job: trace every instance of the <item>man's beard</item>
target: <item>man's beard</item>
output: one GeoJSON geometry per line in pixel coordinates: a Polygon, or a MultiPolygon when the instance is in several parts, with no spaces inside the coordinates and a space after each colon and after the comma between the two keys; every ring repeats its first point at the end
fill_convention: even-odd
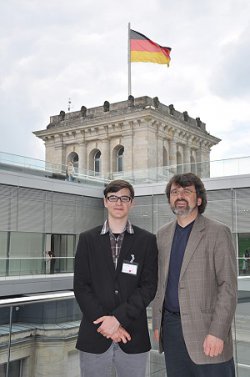
{"type": "Polygon", "coordinates": [[[175,201],[174,205],[172,206],[171,207],[172,212],[176,215],[178,216],[182,216],[184,217],[189,215],[193,211],[195,207],[193,208],[191,208],[188,204],[186,200],[181,200],[186,202],[185,203],[188,205],[184,208],[182,208],[176,207],[176,204],[178,201],[179,200],[175,201]]]}

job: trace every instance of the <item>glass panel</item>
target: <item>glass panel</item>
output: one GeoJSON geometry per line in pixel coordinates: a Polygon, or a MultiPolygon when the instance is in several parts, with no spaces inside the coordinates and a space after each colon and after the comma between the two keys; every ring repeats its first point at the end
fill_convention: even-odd
{"type": "Polygon", "coordinates": [[[76,241],[76,235],[46,235],[34,233],[12,232],[0,232],[0,276],[15,276],[32,275],[58,273],[73,272],[73,266],[76,241]],[[9,242],[9,252],[7,251],[9,242]]]}
{"type": "Polygon", "coordinates": [[[54,272],[57,273],[73,272],[73,267],[75,248],[75,235],[66,235],[54,234],[52,235],[51,236],[51,241],[52,249],[54,252],[56,260],[55,261],[55,266],[54,272]]]}
{"type": "MultiPolygon", "coordinates": [[[[62,296],[61,300],[55,301],[31,303],[24,305],[22,303],[14,307],[12,320],[11,335],[14,340],[11,345],[9,372],[9,377],[33,377],[37,375],[38,371],[40,376],[56,375],[64,375],[67,377],[75,377],[79,376],[79,357],[78,353],[75,349],[81,314],[75,299],[71,296],[67,300],[62,296]],[[36,338],[39,339],[42,335],[44,341],[36,343],[36,338]],[[35,351],[36,358],[33,357],[35,351]]],[[[239,302],[237,307],[236,320],[236,331],[232,331],[236,339],[235,358],[238,377],[248,377],[250,370],[250,344],[249,340],[250,326],[249,317],[250,295],[245,295],[243,301],[241,291],[239,291],[239,302]]],[[[164,355],[158,353],[157,345],[153,339],[152,332],[152,315],[151,306],[147,310],[150,333],[152,340],[152,348],[149,361],[147,377],[166,377],[164,355]]],[[[8,341],[10,325],[9,322],[9,308],[0,306],[0,316],[1,320],[0,331],[1,358],[0,363],[0,376],[6,376],[8,353],[8,341]]]]}
{"type": "Polygon", "coordinates": [[[43,234],[33,233],[11,232],[10,237],[10,252],[9,275],[16,275],[37,274],[41,274],[44,270],[44,265],[43,261],[44,257],[44,238],[43,234]]]}
{"type": "Polygon", "coordinates": [[[50,297],[46,300],[44,295],[40,296],[44,302],[39,302],[37,295],[35,298],[38,302],[33,302],[25,304],[19,303],[18,306],[14,306],[12,311],[11,323],[9,323],[10,315],[10,308],[6,307],[1,307],[1,299],[0,302],[0,316],[1,320],[0,329],[0,345],[1,349],[0,366],[0,377],[6,377],[8,372],[8,377],[34,377],[38,375],[42,377],[55,376],[75,377],[79,376],[79,357],[78,352],[75,348],[81,314],[77,304],[72,293],[68,294],[60,294],[62,298],[52,301],[50,297]],[[9,331],[11,328],[10,339],[9,338],[9,331]]]}
{"type": "Polygon", "coordinates": [[[7,272],[7,259],[6,259],[8,251],[7,249],[8,247],[8,232],[0,232],[0,276],[5,276],[7,272]]]}
{"type": "Polygon", "coordinates": [[[249,275],[250,273],[250,233],[242,233],[238,235],[238,241],[239,259],[239,275],[249,275]]]}
{"type": "Polygon", "coordinates": [[[68,258],[66,260],[67,265],[66,270],[68,272],[73,272],[74,268],[74,263],[75,247],[76,243],[75,242],[75,236],[71,235],[68,235],[67,238],[67,256],[68,258]]]}
{"type": "Polygon", "coordinates": [[[240,289],[238,293],[239,298],[237,308],[235,321],[236,325],[236,330],[234,336],[236,339],[235,357],[237,361],[238,377],[250,377],[250,314],[250,286],[249,281],[243,285],[241,279],[239,282],[239,287],[243,289],[243,290],[240,289]]]}

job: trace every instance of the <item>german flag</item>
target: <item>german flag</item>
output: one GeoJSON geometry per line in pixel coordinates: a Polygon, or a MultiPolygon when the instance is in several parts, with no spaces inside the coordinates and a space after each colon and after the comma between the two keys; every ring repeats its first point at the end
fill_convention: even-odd
{"type": "Polygon", "coordinates": [[[144,35],[134,30],[130,29],[130,44],[131,58],[131,62],[149,62],[161,64],[167,64],[169,67],[170,59],[170,54],[171,48],[167,47],[163,47],[154,42],[149,39],[144,35]]]}

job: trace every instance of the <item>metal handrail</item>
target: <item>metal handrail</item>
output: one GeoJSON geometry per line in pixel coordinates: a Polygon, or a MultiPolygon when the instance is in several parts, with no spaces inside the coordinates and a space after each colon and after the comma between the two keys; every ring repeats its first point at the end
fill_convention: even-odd
{"type": "Polygon", "coordinates": [[[54,293],[38,295],[33,295],[25,297],[16,297],[12,298],[0,299],[0,308],[5,307],[9,307],[10,309],[9,320],[9,331],[8,350],[8,354],[6,370],[6,377],[9,377],[10,355],[12,336],[13,311],[13,307],[20,305],[25,305],[33,303],[33,302],[38,303],[44,302],[55,301],[66,299],[70,299],[74,297],[74,293],[71,291],[66,292],[54,293]]]}
{"type": "Polygon", "coordinates": [[[25,305],[30,304],[34,302],[36,303],[52,301],[56,301],[66,299],[70,299],[74,297],[74,295],[73,291],[66,291],[68,292],[63,292],[51,293],[47,294],[33,295],[21,297],[8,298],[4,299],[0,299],[0,308],[5,307],[12,307],[20,305],[25,305]]]}

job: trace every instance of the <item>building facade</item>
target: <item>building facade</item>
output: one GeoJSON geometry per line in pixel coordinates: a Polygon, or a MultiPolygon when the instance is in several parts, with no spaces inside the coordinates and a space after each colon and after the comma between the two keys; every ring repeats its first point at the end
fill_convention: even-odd
{"type": "MultiPolygon", "coordinates": [[[[31,174],[29,168],[23,168],[22,172],[12,169],[8,170],[0,167],[0,253],[1,265],[0,274],[1,290],[0,311],[0,376],[5,376],[9,357],[10,365],[9,377],[44,377],[50,375],[54,377],[79,377],[79,360],[75,346],[81,314],[76,302],[73,298],[61,301],[51,300],[42,303],[34,301],[27,305],[15,304],[11,315],[8,307],[1,305],[4,299],[33,298],[38,294],[42,296],[71,292],[73,285],[73,260],[79,233],[102,223],[107,216],[103,204],[103,186],[77,184],[31,174]],[[53,274],[47,269],[46,250],[53,250],[56,257],[55,270],[53,274]],[[8,344],[11,352],[8,354],[8,344]]],[[[216,178],[208,178],[204,180],[208,198],[208,204],[205,214],[209,217],[223,222],[230,227],[237,252],[239,279],[238,277],[239,300],[234,327],[234,340],[238,377],[248,377],[250,368],[249,308],[250,302],[250,264],[247,270],[243,267],[245,249],[250,249],[250,174],[216,178]]],[[[156,183],[135,185],[135,205],[130,215],[131,222],[154,233],[164,224],[174,218],[164,193],[166,181],[156,183]]],[[[165,376],[164,358],[158,353],[152,337],[152,348],[149,361],[147,377],[151,376],[160,377],[165,376]]],[[[149,324],[152,323],[150,307],[148,313],[149,324]]]]}
{"type": "Polygon", "coordinates": [[[169,169],[173,172],[193,171],[201,176],[209,176],[209,169],[210,151],[212,146],[216,144],[221,140],[207,133],[205,124],[198,118],[191,118],[186,111],[182,113],[175,110],[173,105],[167,106],[159,102],[158,98],[142,97],[136,98],[129,96],[128,100],[111,104],[106,100],[102,106],[88,109],[84,106],[78,111],[66,113],[62,110],[59,115],[51,116],[49,124],[45,130],[35,131],[35,135],[43,140],[45,144],[46,154],[45,158],[47,163],[58,164],[66,167],[69,162],[73,162],[76,174],[99,175],[112,180],[121,174],[130,180],[137,174],[147,174],[152,177],[164,175],[164,170],[169,169]]]}

